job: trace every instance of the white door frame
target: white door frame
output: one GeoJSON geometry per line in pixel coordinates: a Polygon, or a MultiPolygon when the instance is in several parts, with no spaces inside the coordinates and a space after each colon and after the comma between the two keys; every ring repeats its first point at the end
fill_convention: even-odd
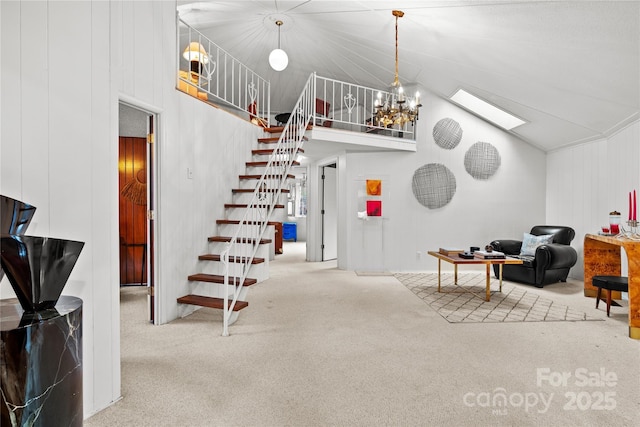
{"type": "Polygon", "coordinates": [[[337,259],[338,221],[337,203],[338,199],[338,188],[337,184],[338,180],[337,166],[337,162],[321,166],[320,178],[321,176],[321,186],[322,190],[320,211],[321,217],[321,260],[325,261],[337,259]],[[334,177],[333,181],[326,181],[327,170],[333,170],[334,177]]]}
{"type": "MultiPolygon", "coordinates": [[[[158,274],[158,268],[160,256],[159,249],[159,239],[161,233],[159,229],[159,222],[157,222],[160,191],[159,182],[160,157],[158,151],[160,139],[161,109],[155,107],[133,98],[120,94],[118,101],[118,105],[123,104],[131,108],[137,109],[147,115],[147,123],[144,124],[148,127],[148,119],[151,115],[154,127],[153,132],[154,138],[152,142],[147,144],[147,151],[152,158],[155,166],[149,173],[147,177],[148,187],[148,191],[155,188],[155,192],[151,198],[152,203],[148,204],[147,211],[153,211],[153,220],[155,223],[153,227],[147,227],[148,233],[153,232],[153,235],[147,234],[147,252],[146,263],[148,288],[153,290],[153,307],[149,307],[149,311],[153,310],[153,324],[160,325],[161,310],[162,290],[158,274]],[[153,283],[149,282],[153,279],[153,283]]],[[[117,202],[115,198],[116,208],[116,212],[118,211],[117,202]]],[[[148,192],[147,200],[151,199],[148,192]]],[[[119,240],[117,235],[115,240],[119,240]]],[[[150,317],[152,313],[148,313],[150,317]]]]}

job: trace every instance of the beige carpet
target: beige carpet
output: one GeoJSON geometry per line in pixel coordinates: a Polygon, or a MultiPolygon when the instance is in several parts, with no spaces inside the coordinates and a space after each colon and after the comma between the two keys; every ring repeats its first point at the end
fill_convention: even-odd
{"type": "MultiPolygon", "coordinates": [[[[441,278],[441,292],[438,292],[438,273],[417,274],[413,273],[399,273],[394,276],[410,290],[450,323],[501,322],[532,322],[602,320],[596,313],[592,315],[575,309],[546,297],[527,291],[523,286],[517,287],[504,280],[501,293],[498,279],[491,278],[491,297],[489,302],[485,301],[486,277],[484,273],[463,273],[458,275],[458,285],[454,284],[453,273],[442,273],[441,278]]],[[[606,303],[602,302],[600,307],[605,307],[606,303]]]]}
{"type": "MultiPolygon", "coordinates": [[[[85,427],[327,426],[640,426],[640,342],[627,338],[627,313],[618,306],[608,319],[602,307],[596,311],[593,300],[582,297],[582,282],[525,290],[603,319],[597,322],[545,322],[449,323],[392,276],[359,276],[353,272],[337,270],[335,262],[309,263],[304,261],[304,242],[285,242],[284,253],[271,263],[271,279],[252,287],[248,295],[249,305],[231,328],[229,337],[221,337],[220,312],[204,308],[190,316],[158,327],[146,323],[145,293],[129,289],[122,295],[121,316],[122,399],[86,420],[85,427]],[[616,381],[600,386],[584,385],[575,375],[600,375],[601,370],[616,376],[616,381]],[[552,384],[547,378],[565,373],[570,375],[565,384],[552,384]],[[608,397],[608,407],[598,404],[605,392],[608,397]],[[581,398],[579,409],[571,400],[573,395],[581,398]]],[[[96,366],[94,381],[103,375],[96,366]]]]}

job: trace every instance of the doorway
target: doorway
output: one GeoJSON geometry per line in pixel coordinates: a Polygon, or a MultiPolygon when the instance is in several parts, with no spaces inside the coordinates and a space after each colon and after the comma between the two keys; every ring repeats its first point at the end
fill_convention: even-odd
{"type": "Polygon", "coordinates": [[[118,163],[119,189],[119,215],[120,287],[133,287],[146,288],[147,302],[147,313],[144,317],[151,323],[155,323],[155,278],[154,274],[155,256],[154,246],[155,236],[155,200],[156,196],[155,185],[156,155],[155,151],[156,117],[153,113],[120,101],[119,108],[119,159],[118,163]]]}
{"type": "Polygon", "coordinates": [[[337,207],[337,170],[336,163],[332,163],[321,167],[322,196],[321,200],[322,204],[321,212],[322,218],[322,225],[321,236],[322,242],[321,246],[322,250],[322,261],[337,259],[337,241],[338,235],[337,231],[338,227],[337,220],[338,216],[337,207]]]}

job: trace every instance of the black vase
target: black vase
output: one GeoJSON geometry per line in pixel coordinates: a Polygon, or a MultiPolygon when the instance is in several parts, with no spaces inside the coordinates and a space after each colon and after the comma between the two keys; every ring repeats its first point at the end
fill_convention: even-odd
{"type": "Polygon", "coordinates": [[[59,298],[84,245],[84,242],[36,236],[1,234],[0,239],[0,253],[1,265],[10,282],[23,309],[27,312],[34,312],[54,308],[59,298]]]}
{"type": "MultiPolygon", "coordinates": [[[[0,234],[10,234],[21,235],[25,234],[27,228],[35,213],[36,207],[6,196],[0,194],[0,234]]],[[[0,268],[0,282],[4,276],[4,272],[2,268],[0,268]]]]}

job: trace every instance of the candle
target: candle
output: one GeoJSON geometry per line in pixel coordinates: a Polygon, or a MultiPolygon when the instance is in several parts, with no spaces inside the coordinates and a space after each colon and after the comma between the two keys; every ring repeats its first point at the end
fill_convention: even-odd
{"type": "Polygon", "coordinates": [[[632,197],[631,192],[629,192],[628,203],[628,220],[632,220],[632,197]]]}
{"type": "Polygon", "coordinates": [[[634,188],[633,195],[633,220],[636,221],[637,219],[637,208],[636,195],[636,191],[634,188]]]}

